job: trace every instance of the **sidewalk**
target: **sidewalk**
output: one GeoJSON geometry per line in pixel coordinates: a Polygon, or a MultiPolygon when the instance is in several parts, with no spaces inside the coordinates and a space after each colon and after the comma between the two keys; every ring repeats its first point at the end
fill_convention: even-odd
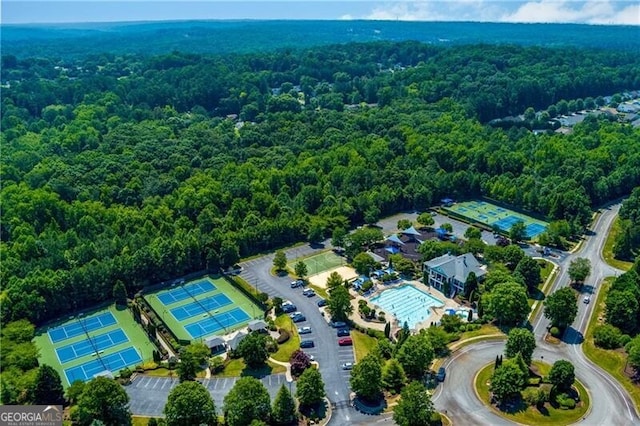
{"type": "Polygon", "coordinates": [[[291,372],[291,368],[290,363],[286,362],[282,362],[275,359],[271,357],[270,356],[269,361],[275,364],[283,366],[286,368],[285,376],[287,381],[289,382],[293,381],[293,378],[291,372]]]}

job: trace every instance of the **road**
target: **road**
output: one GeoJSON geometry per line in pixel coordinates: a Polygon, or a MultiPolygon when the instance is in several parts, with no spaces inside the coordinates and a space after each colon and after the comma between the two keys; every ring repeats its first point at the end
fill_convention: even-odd
{"type": "MultiPolygon", "coordinates": [[[[591,396],[592,408],[579,424],[588,425],[623,425],[640,424],[640,419],[631,399],[623,387],[602,370],[590,362],[583,354],[580,344],[590,316],[595,304],[584,304],[580,298],[578,314],[572,326],[564,336],[564,342],[559,345],[550,345],[544,342],[544,335],[549,323],[540,313],[532,322],[538,346],[534,354],[534,359],[543,359],[550,364],[559,359],[566,359],[572,362],[576,368],[576,377],[585,385],[591,396]]],[[[436,390],[433,399],[436,408],[440,411],[446,410],[455,424],[476,424],[499,425],[512,423],[500,417],[478,400],[473,389],[473,378],[478,370],[487,364],[494,361],[496,356],[504,352],[504,342],[483,342],[467,346],[455,353],[444,365],[447,370],[446,382],[436,390]]],[[[619,209],[619,204],[603,210],[577,252],[566,257],[559,265],[560,271],[550,291],[569,285],[567,269],[570,261],[578,257],[585,257],[591,261],[592,272],[588,280],[591,285],[586,287],[583,291],[593,295],[594,301],[599,289],[598,283],[605,277],[615,275],[621,272],[607,265],[601,257],[602,249],[609,228],[619,209]]]]}

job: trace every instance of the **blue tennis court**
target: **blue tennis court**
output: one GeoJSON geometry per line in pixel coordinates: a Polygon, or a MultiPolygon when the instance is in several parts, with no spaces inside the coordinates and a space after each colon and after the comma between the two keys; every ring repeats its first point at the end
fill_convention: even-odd
{"type": "Polygon", "coordinates": [[[185,328],[194,339],[196,339],[206,335],[212,334],[222,329],[236,325],[250,319],[250,316],[243,310],[239,308],[234,308],[233,310],[211,317],[209,317],[189,325],[185,326],[185,328]]]}
{"type": "Polygon", "coordinates": [[[165,305],[169,305],[181,301],[188,299],[188,298],[216,290],[216,287],[210,281],[204,280],[200,280],[168,291],[168,292],[158,295],[158,299],[165,305]]]}
{"type": "Polygon", "coordinates": [[[104,350],[122,343],[129,342],[128,338],[122,329],[118,329],[107,333],[92,337],[93,345],[88,339],[55,349],[61,363],[65,363],[80,357],[95,353],[95,352],[104,350]]]}
{"type": "Polygon", "coordinates": [[[93,331],[112,325],[116,324],[116,320],[110,312],[107,312],[94,317],[89,317],[84,319],[80,318],[75,322],[54,328],[50,329],[48,333],[53,344],[63,340],[78,336],[85,333],[85,327],[87,332],[93,331]],[[78,322],[82,320],[82,324],[78,322]]]}
{"type": "Polygon", "coordinates": [[[500,230],[505,231],[509,231],[514,224],[520,221],[524,221],[522,219],[512,215],[501,219],[493,223],[493,226],[497,226],[500,230]]]}
{"type": "Polygon", "coordinates": [[[535,223],[534,223],[527,225],[525,228],[525,234],[526,238],[530,239],[533,238],[546,231],[546,227],[542,225],[535,223]]]}
{"type": "Polygon", "coordinates": [[[117,372],[122,369],[139,363],[143,360],[134,347],[130,347],[115,353],[88,362],[75,367],[64,370],[68,381],[70,384],[77,380],[85,381],[91,379],[97,374],[107,370],[118,373],[117,372]]]}
{"type": "Polygon", "coordinates": [[[186,305],[171,309],[171,312],[178,321],[182,321],[189,318],[207,313],[208,311],[213,311],[223,306],[231,304],[233,302],[224,294],[217,294],[212,296],[202,299],[197,302],[193,302],[186,305]]]}

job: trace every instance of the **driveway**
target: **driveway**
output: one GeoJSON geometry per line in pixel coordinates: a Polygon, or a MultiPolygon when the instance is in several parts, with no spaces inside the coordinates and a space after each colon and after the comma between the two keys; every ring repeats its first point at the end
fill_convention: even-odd
{"type": "MultiPolygon", "coordinates": [[[[177,377],[172,378],[138,375],[133,379],[131,384],[124,387],[130,399],[130,409],[133,414],[143,416],[149,416],[158,417],[163,416],[163,411],[170,391],[180,383],[177,377]]],[[[231,377],[227,378],[221,378],[201,379],[199,380],[209,391],[215,403],[218,412],[221,412],[225,395],[229,392],[239,378],[237,377],[231,377]]],[[[285,374],[277,374],[264,377],[261,380],[271,395],[273,401],[281,385],[290,386],[291,391],[295,393],[295,382],[290,384],[286,379],[285,374]]]]}

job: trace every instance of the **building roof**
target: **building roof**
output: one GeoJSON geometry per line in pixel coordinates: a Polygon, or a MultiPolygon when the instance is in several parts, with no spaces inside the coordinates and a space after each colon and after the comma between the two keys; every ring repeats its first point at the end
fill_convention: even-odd
{"type": "Polygon", "coordinates": [[[235,336],[228,341],[229,346],[232,350],[236,350],[240,343],[248,334],[241,331],[239,331],[235,336]]]}
{"type": "Polygon", "coordinates": [[[470,252],[456,257],[450,254],[446,254],[425,262],[423,263],[431,270],[435,270],[444,275],[450,278],[453,278],[459,282],[464,283],[466,280],[470,272],[474,272],[477,277],[485,276],[486,272],[478,261],[470,252]]]}
{"type": "Polygon", "coordinates": [[[367,251],[366,254],[367,254],[376,262],[381,262],[385,261],[385,258],[373,252],[369,251],[367,251]]]}
{"type": "Polygon", "coordinates": [[[225,344],[225,340],[221,337],[216,335],[205,338],[203,342],[209,349],[219,346],[223,346],[225,344]]]}
{"type": "Polygon", "coordinates": [[[261,320],[253,320],[248,323],[248,329],[251,331],[263,330],[267,328],[267,324],[265,321],[261,320]]]}

